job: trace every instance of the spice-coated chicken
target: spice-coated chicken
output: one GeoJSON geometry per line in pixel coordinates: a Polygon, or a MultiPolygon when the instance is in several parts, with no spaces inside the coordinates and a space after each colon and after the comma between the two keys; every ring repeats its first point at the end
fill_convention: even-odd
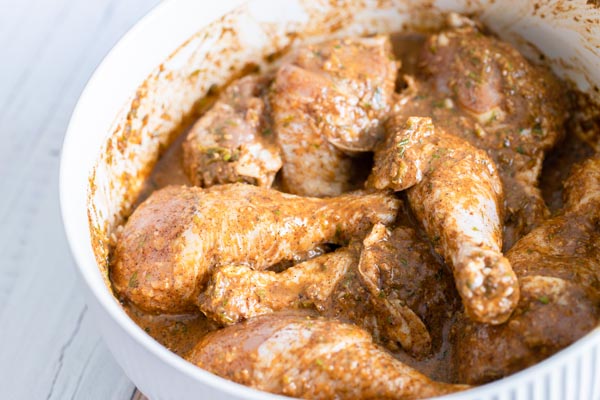
{"type": "Polygon", "coordinates": [[[397,191],[408,189],[408,197],[411,207],[438,251],[452,267],[457,287],[468,315],[475,320],[495,324],[505,321],[516,305],[519,294],[518,282],[509,262],[502,254],[502,230],[501,207],[503,199],[502,186],[493,162],[485,152],[474,147],[464,140],[447,133],[433,124],[429,118],[413,117],[407,119],[396,113],[386,124],[388,137],[376,150],[374,168],[367,184],[379,189],[390,188],[397,191]]]}
{"type": "Polygon", "coordinates": [[[388,36],[334,40],[300,48],[277,72],[270,96],[274,128],[283,157],[282,180],[285,189],[291,193],[313,196],[330,196],[340,194],[352,187],[352,160],[349,156],[355,152],[371,150],[381,133],[380,120],[385,117],[391,103],[397,70],[397,64],[393,57],[388,36]]]}
{"type": "Polygon", "coordinates": [[[194,124],[183,145],[184,154],[183,165],[192,183],[199,186],[208,187],[216,184],[244,182],[267,187],[271,186],[277,172],[283,164],[266,113],[267,112],[263,94],[268,78],[250,75],[231,83],[212,107],[194,124]]]}
{"type": "Polygon", "coordinates": [[[538,183],[544,155],[564,134],[564,124],[570,105],[564,87],[548,68],[533,65],[509,44],[494,37],[481,34],[479,30],[462,21],[455,21],[466,25],[429,36],[423,46],[419,63],[419,73],[415,79],[408,78],[409,87],[401,96],[396,107],[404,116],[423,116],[431,117],[435,125],[454,135],[461,137],[477,147],[486,151],[496,164],[505,189],[506,203],[504,215],[504,248],[509,249],[516,241],[549,216],[547,209],[538,188],[538,183]]]}
{"type": "Polygon", "coordinates": [[[393,196],[381,193],[369,194],[356,192],[329,199],[305,198],[247,184],[229,184],[203,189],[196,187],[172,186],[156,191],[135,210],[125,225],[116,248],[111,277],[116,291],[144,310],[175,313],[196,310],[195,302],[214,267],[230,265],[245,265],[255,269],[265,269],[281,261],[291,259],[312,249],[322,243],[346,244],[351,237],[364,237],[372,225],[380,222],[388,224],[394,221],[400,203],[393,196]]]}
{"type": "Polygon", "coordinates": [[[459,380],[471,383],[482,383],[503,377],[537,363],[572,343],[600,324],[600,155],[575,168],[565,185],[565,208],[563,214],[547,221],[524,237],[506,254],[520,279],[521,297],[517,308],[506,324],[498,326],[480,325],[464,319],[456,328],[455,343],[456,364],[459,380]]]}
{"type": "Polygon", "coordinates": [[[281,272],[255,270],[247,266],[226,266],[216,269],[210,278],[207,287],[199,296],[198,303],[201,310],[210,318],[224,325],[230,325],[246,319],[280,310],[288,310],[313,306],[322,309],[341,279],[352,265],[358,263],[359,252],[360,248],[355,244],[311,259],[290,267],[281,272]]]}
{"type": "Polygon", "coordinates": [[[296,313],[277,313],[257,317],[248,321],[209,334],[200,340],[187,358],[190,362],[227,379],[262,390],[283,395],[313,399],[414,399],[431,397],[467,389],[467,386],[441,383],[433,381],[414,369],[400,362],[373,343],[371,335],[357,326],[296,313]]]}
{"type": "MultiPolygon", "coordinates": [[[[377,341],[391,348],[397,348],[398,344],[415,356],[425,356],[431,351],[431,338],[425,325],[442,326],[447,319],[449,310],[457,310],[456,294],[452,286],[452,278],[445,269],[430,253],[429,247],[417,238],[412,229],[400,227],[390,232],[383,224],[377,224],[365,239],[363,246],[355,242],[351,245],[293,266],[282,272],[256,271],[248,267],[228,266],[215,270],[210,279],[206,290],[199,296],[199,308],[212,319],[226,325],[256,316],[276,311],[312,307],[322,315],[353,322],[372,333],[377,341]],[[369,279],[364,286],[365,274],[369,279]]],[[[439,332],[435,332],[435,340],[441,341],[439,332]]]]}

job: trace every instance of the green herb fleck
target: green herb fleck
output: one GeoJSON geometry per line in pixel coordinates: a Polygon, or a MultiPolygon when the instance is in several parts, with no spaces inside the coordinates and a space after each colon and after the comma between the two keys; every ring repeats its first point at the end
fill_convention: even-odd
{"type": "Polygon", "coordinates": [[[138,275],[138,271],[135,271],[131,276],[128,283],[128,287],[131,288],[136,288],[139,286],[138,275]]]}
{"type": "Polygon", "coordinates": [[[409,139],[408,138],[404,138],[397,144],[398,152],[398,154],[400,158],[403,158],[406,150],[405,146],[409,143],[409,139]]]}
{"type": "Polygon", "coordinates": [[[525,154],[525,152],[522,146],[520,144],[516,149],[516,151],[520,154],[525,154]]]}
{"type": "Polygon", "coordinates": [[[436,100],[432,102],[432,106],[435,108],[445,108],[445,101],[443,100],[436,100]]]}
{"type": "Polygon", "coordinates": [[[536,123],[533,128],[532,131],[536,136],[544,136],[544,133],[542,127],[540,123],[536,123]]]}
{"type": "Polygon", "coordinates": [[[315,360],[315,362],[319,367],[323,367],[324,365],[323,361],[322,360],[318,358],[318,359],[315,360]]]}
{"type": "Polygon", "coordinates": [[[549,296],[544,295],[540,297],[539,296],[538,301],[541,302],[543,304],[549,304],[550,300],[548,297],[549,296]]]}
{"type": "Polygon", "coordinates": [[[402,265],[407,266],[408,264],[408,260],[404,258],[401,258],[400,261],[402,265]]]}
{"type": "Polygon", "coordinates": [[[336,226],[335,235],[335,239],[338,241],[340,241],[342,236],[342,229],[340,224],[337,224],[336,226]]]}
{"type": "Polygon", "coordinates": [[[269,128],[265,128],[264,130],[263,128],[262,135],[265,136],[270,136],[272,134],[272,130],[269,128]]]}
{"type": "Polygon", "coordinates": [[[282,119],[282,123],[284,127],[285,127],[289,126],[292,121],[294,120],[294,116],[292,115],[288,115],[282,119]]]}

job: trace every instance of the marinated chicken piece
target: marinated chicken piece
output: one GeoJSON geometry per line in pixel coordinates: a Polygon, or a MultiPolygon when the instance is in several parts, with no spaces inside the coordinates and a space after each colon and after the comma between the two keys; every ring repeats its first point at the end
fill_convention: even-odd
{"type": "Polygon", "coordinates": [[[261,316],[207,335],[196,346],[187,359],[198,366],[227,379],[261,390],[283,395],[313,399],[411,399],[431,397],[467,389],[467,386],[446,384],[433,381],[397,360],[373,343],[370,335],[359,327],[335,321],[316,318],[301,314],[280,313],[261,316]]]}
{"type": "Polygon", "coordinates": [[[266,271],[257,271],[247,266],[225,266],[214,271],[205,290],[199,297],[198,304],[203,313],[213,320],[225,325],[230,325],[246,319],[280,310],[303,308],[314,306],[318,309],[323,308],[322,304],[330,297],[335,287],[351,265],[358,263],[359,249],[355,246],[341,248],[334,252],[319,256],[291,267],[282,272],[266,271]]]}
{"type": "Polygon", "coordinates": [[[452,267],[457,288],[468,316],[477,321],[495,324],[504,322],[517,304],[519,293],[518,282],[509,262],[502,254],[502,232],[501,207],[503,199],[502,186],[493,162],[484,151],[476,149],[465,141],[433,126],[430,118],[410,117],[406,121],[402,115],[393,115],[388,122],[388,137],[376,151],[374,168],[367,184],[378,189],[389,188],[397,191],[408,189],[408,199],[415,214],[423,225],[436,250],[452,267]]]}
{"type": "Polygon", "coordinates": [[[279,262],[307,252],[322,243],[345,244],[353,237],[363,237],[374,223],[393,223],[400,202],[390,195],[381,193],[369,194],[356,192],[329,199],[304,198],[246,184],[229,184],[203,189],[196,187],[174,186],[156,191],[136,209],[127,222],[116,246],[111,279],[118,293],[146,311],[176,313],[194,310],[196,300],[214,267],[230,265],[245,265],[258,270],[265,269],[279,262]]]}
{"type": "Polygon", "coordinates": [[[423,46],[419,64],[420,74],[414,79],[407,77],[409,86],[395,106],[405,117],[414,116],[431,117],[435,125],[449,133],[461,137],[480,149],[484,149],[496,164],[503,184],[506,197],[504,221],[504,248],[509,249],[516,241],[549,216],[548,212],[537,186],[545,152],[554,146],[564,134],[564,124],[570,105],[564,87],[549,69],[531,64],[512,46],[493,37],[484,35],[472,26],[463,26],[430,36],[423,46]]]}
{"type": "Polygon", "coordinates": [[[572,343],[600,324],[600,155],[577,167],[565,185],[565,208],[563,214],[547,221],[519,241],[507,255],[520,279],[521,297],[517,308],[506,324],[498,326],[481,325],[465,320],[457,325],[455,341],[456,366],[460,380],[472,383],[482,383],[511,374],[539,362],[572,343]]]}
{"type": "Polygon", "coordinates": [[[335,40],[300,48],[290,59],[290,63],[282,66],[277,72],[270,96],[274,126],[283,157],[282,179],[285,190],[297,194],[315,196],[333,196],[352,188],[352,160],[349,156],[358,151],[371,151],[381,134],[380,121],[389,109],[394,89],[397,67],[392,54],[388,36],[335,40]]]}
{"type": "MultiPolygon", "coordinates": [[[[404,334],[388,335],[386,339],[396,337],[403,347],[417,357],[430,354],[433,335],[435,350],[442,341],[442,330],[433,329],[443,326],[454,312],[458,311],[458,297],[453,286],[452,276],[439,261],[432,256],[429,246],[417,238],[415,232],[411,228],[401,227],[390,230],[381,224],[376,224],[363,243],[357,275],[367,290],[372,307],[377,313],[379,324],[378,330],[386,332],[390,325],[404,334]]],[[[341,303],[352,303],[346,300],[341,303]]]]}
{"type": "Polygon", "coordinates": [[[265,102],[261,94],[264,90],[269,79],[252,75],[233,82],[222,94],[216,103],[194,124],[183,145],[184,155],[184,168],[192,183],[199,186],[208,187],[216,184],[244,182],[266,187],[270,187],[282,163],[278,148],[271,128],[265,116],[265,102]]]}
{"type": "Polygon", "coordinates": [[[225,325],[229,325],[248,318],[277,311],[313,307],[323,315],[354,322],[376,335],[376,340],[396,350],[397,343],[414,356],[421,357],[431,353],[431,338],[421,316],[434,326],[442,325],[447,317],[447,310],[457,310],[451,279],[441,264],[429,255],[425,244],[418,241],[413,232],[407,228],[397,228],[393,233],[387,230],[383,224],[377,224],[364,241],[364,247],[356,243],[289,268],[283,272],[255,271],[248,267],[229,266],[218,269],[213,273],[206,290],[199,296],[199,307],[210,318],[225,325]],[[411,310],[411,306],[420,311],[420,316],[411,310]],[[366,273],[372,279],[364,282],[366,273]],[[382,286],[375,288],[375,281],[382,286]],[[363,299],[371,299],[366,305],[363,299]]]}

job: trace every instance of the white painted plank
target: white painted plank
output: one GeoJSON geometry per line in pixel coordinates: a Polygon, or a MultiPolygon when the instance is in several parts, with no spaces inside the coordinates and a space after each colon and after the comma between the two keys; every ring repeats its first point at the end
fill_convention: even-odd
{"type": "Polygon", "coordinates": [[[134,388],[107,351],[87,311],[60,221],[57,190],[59,150],[72,109],[86,81],[103,57],[129,27],[159,1],[155,0],[108,0],[88,1],[66,0],[0,0],[0,191],[0,356],[0,399],[130,399],[134,388]]]}

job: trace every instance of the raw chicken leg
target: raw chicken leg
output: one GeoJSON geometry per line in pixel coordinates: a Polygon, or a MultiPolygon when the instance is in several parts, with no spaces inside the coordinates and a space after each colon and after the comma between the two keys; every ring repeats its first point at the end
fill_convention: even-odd
{"type": "Polygon", "coordinates": [[[281,261],[291,259],[312,249],[322,243],[346,244],[351,237],[364,237],[373,224],[380,222],[388,224],[394,221],[400,203],[393,196],[381,193],[369,194],[356,192],[329,199],[304,198],[246,184],[229,184],[203,189],[195,187],[168,187],[155,192],[137,208],[126,223],[115,251],[114,263],[111,273],[114,286],[118,293],[148,311],[174,313],[194,310],[196,300],[214,267],[232,265],[246,265],[254,269],[265,269],[281,261]]]}
{"type": "Polygon", "coordinates": [[[200,341],[187,358],[190,362],[227,379],[262,390],[283,395],[313,399],[411,399],[432,397],[467,389],[467,386],[446,384],[433,381],[397,360],[373,343],[370,335],[358,327],[336,321],[313,318],[305,314],[276,313],[262,316],[209,334],[200,341]]]}

